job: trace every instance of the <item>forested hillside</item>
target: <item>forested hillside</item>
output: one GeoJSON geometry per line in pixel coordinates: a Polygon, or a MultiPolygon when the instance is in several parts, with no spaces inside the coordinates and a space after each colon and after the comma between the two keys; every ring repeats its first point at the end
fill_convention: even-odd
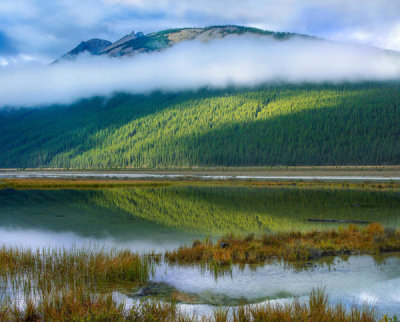
{"type": "Polygon", "coordinates": [[[1,109],[0,114],[0,167],[55,167],[78,168],[135,167],[225,166],[293,165],[400,164],[400,83],[393,82],[331,85],[273,85],[249,89],[200,90],[193,92],[162,93],[158,92],[147,95],[117,94],[110,98],[94,98],[80,101],[68,106],[53,106],[25,109],[1,109]]]}

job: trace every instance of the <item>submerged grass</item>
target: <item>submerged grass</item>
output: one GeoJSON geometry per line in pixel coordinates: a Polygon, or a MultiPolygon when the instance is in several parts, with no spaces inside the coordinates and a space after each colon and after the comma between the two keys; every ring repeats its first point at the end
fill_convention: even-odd
{"type": "Polygon", "coordinates": [[[295,232],[268,234],[258,237],[251,235],[244,237],[227,236],[214,243],[208,239],[204,242],[197,240],[190,246],[181,247],[175,251],[165,252],[165,258],[171,263],[207,263],[213,266],[229,265],[237,263],[242,264],[258,264],[270,259],[282,259],[286,261],[298,261],[314,259],[326,256],[349,254],[375,254],[400,251],[400,233],[398,229],[384,228],[381,224],[373,223],[362,229],[355,225],[350,225],[346,228],[326,231],[295,232]]]}

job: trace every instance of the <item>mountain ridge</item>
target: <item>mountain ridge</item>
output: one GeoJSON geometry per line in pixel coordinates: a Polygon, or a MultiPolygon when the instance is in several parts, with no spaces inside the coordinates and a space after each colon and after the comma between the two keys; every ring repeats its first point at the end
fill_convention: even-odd
{"type": "MultiPolygon", "coordinates": [[[[140,31],[136,33],[133,31],[114,42],[108,40],[96,38],[81,42],[74,48],[54,61],[53,63],[58,62],[75,60],[80,54],[85,53],[96,56],[120,57],[125,56],[134,56],[141,53],[146,53],[164,50],[170,48],[179,43],[192,40],[197,40],[206,43],[213,40],[222,39],[228,36],[237,36],[250,35],[264,37],[271,37],[277,40],[301,39],[330,42],[344,45],[347,43],[342,43],[314,36],[298,33],[264,30],[259,28],[235,25],[217,25],[205,27],[187,27],[168,29],[146,34],[140,31]],[[102,43],[94,46],[94,41],[101,41],[102,43]]],[[[376,50],[391,55],[400,56],[400,52],[392,50],[360,44],[352,44],[358,47],[363,47],[376,50]]]]}
{"type": "MultiPolygon", "coordinates": [[[[95,51],[85,50],[93,55],[106,55],[111,57],[132,56],[140,53],[158,51],[171,47],[178,43],[190,40],[198,40],[203,42],[207,42],[212,40],[225,38],[226,36],[233,35],[241,36],[245,34],[251,35],[266,36],[273,37],[274,39],[285,40],[295,37],[311,39],[317,39],[317,38],[301,34],[285,32],[277,32],[250,27],[231,25],[224,25],[220,26],[211,26],[202,28],[190,27],[161,30],[161,31],[145,34],[141,32],[136,33],[133,31],[113,43],[103,39],[104,42],[109,42],[108,46],[99,48],[95,51]]],[[[82,42],[76,47],[55,61],[59,61],[75,59],[80,53],[85,52],[79,48],[83,44],[91,41],[82,42]]]]}
{"type": "Polygon", "coordinates": [[[54,62],[58,62],[64,60],[72,60],[78,56],[84,53],[88,53],[92,55],[96,55],[100,54],[102,50],[112,45],[112,42],[111,42],[107,40],[97,38],[93,38],[86,41],[81,42],[74,48],[67,53],[62,56],[54,62]]]}

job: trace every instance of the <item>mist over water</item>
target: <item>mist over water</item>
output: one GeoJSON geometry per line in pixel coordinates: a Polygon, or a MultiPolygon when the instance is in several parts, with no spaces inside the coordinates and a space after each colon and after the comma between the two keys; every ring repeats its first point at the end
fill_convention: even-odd
{"type": "Polygon", "coordinates": [[[16,67],[4,67],[0,69],[0,81],[2,85],[0,92],[0,106],[37,106],[56,103],[69,103],[78,99],[98,95],[109,95],[118,91],[133,93],[148,93],[155,90],[174,91],[189,89],[193,90],[204,87],[221,88],[232,85],[239,86],[252,86],[268,82],[301,83],[379,81],[400,79],[400,54],[367,47],[336,43],[310,38],[295,37],[289,40],[277,40],[271,37],[251,36],[230,36],[223,39],[204,43],[197,41],[186,41],[164,51],[138,55],[134,57],[111,58],[100,56],[90,57],[85,55],[73,62],[66,62],[49,65],[27,65],[16,67]]]}
{"type": "Polygon", "coordinates": [[[0,227],[1,244],[6,246],[13,247],[29,248],[33,250],[45,248],[64,248],[68,249],[75,248],[102,249],[102,248],[109,249],[115,248],[122,249],[130,249],[136,252],[143,253],[155,251],[162,252],[162,251],[175,249],[180,246],[180,241],[162,241],[150,237],[147,239],[133,236],[128,240],[122,240],[108,236],[104,236],[100,238],[82,236],[73,232],[56,232],[47,230],[35,229],[24,229],[4,227],[0,227]]]}

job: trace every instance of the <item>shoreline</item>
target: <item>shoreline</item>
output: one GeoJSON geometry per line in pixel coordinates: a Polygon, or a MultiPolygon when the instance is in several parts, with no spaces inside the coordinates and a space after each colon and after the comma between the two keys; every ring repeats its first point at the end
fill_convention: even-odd
{"type": "Polygon", "coordinates": [[[24,170],[8,169],[0,169],[0,179],[83,179],[144,180],[152,180],[156,179],[169,180],[203,180],[207,181],[222,180],[232,180],[236,181],[249,180],[271,181],[275,180],[282,181],[335,181],[352,182],[373,181],[377,182],[400,181],[400,166],[386,167],[387,166],[374,167],[370,166],[356,167],[283,167],[261,168],[231,168],[165,169],[123,169],[83,170],[39,169],[24,170]]]}
{"type": "Polygon", "coordinates": [[[255,188],[318,189],[364,190],[377,191],[400,191],[400,180],[393,180],[390,178],[377,178],[369,181],[365,177],[357,179],[347,177],[336,180],[318,180],[311,177],[307,179],[264,179],[252,178],[240,179],[222,178],[203,179],[200,177],[191,177],[187,176],[170,178],[168,177],[152,177],[130,178],[122,177],[118,178],[106,177],[56,177],[36,177],[0,178],[0,191],[3,189],[21,189],[25,190],[46,189],[85,189],[130,188],[157,188],[177,186],[193,186],[238,187],[255,188]]]}
{"type": "Polygon", "coordinates": [[[364,167],[360,168],[350,167],[343,168],[329,167],[320,167],[306,168],[302,167],[286,168],[254,168],[200,169],[190,170],[186,169],[174,170],[147,169],[131,170],[48,170],[8,170],[0,169],[0,189],[8,188],[21,189],[82,188],[86,189],[95,188],[134,187],[181,185],[230,185],[279,188],[323,188],[346,189],[381,190],[389,189],[394,190],[400,190],[400,167],[364,167]]]}
{"type": "Polygon", "coordinates": [[[382,172],[400,172],[400,164],[396,165],[329,165],[315,166],[311,165],[293,166],[278,165],[274,166],[210,166],[206,167],[198,166],[176,167],[157,167],[153,168],[149,167],[142,167],[134,168],[130,167],[122,168],[115,168],[111,167],[107,168],[47,168],[43,167],[35,168],[0,168],[0,173],[5,172],[28,172],[32,171],[45,172],[91,172],[95,173],[108,172],[128,172],[141,173],[145,172],[150,173],[195,173],[199,174],[214,173],[254,173],[277,172],[292,172],[305,171],[316,172],[320,171],[337,172],[369,172],[373,171],[382,172]]]}

